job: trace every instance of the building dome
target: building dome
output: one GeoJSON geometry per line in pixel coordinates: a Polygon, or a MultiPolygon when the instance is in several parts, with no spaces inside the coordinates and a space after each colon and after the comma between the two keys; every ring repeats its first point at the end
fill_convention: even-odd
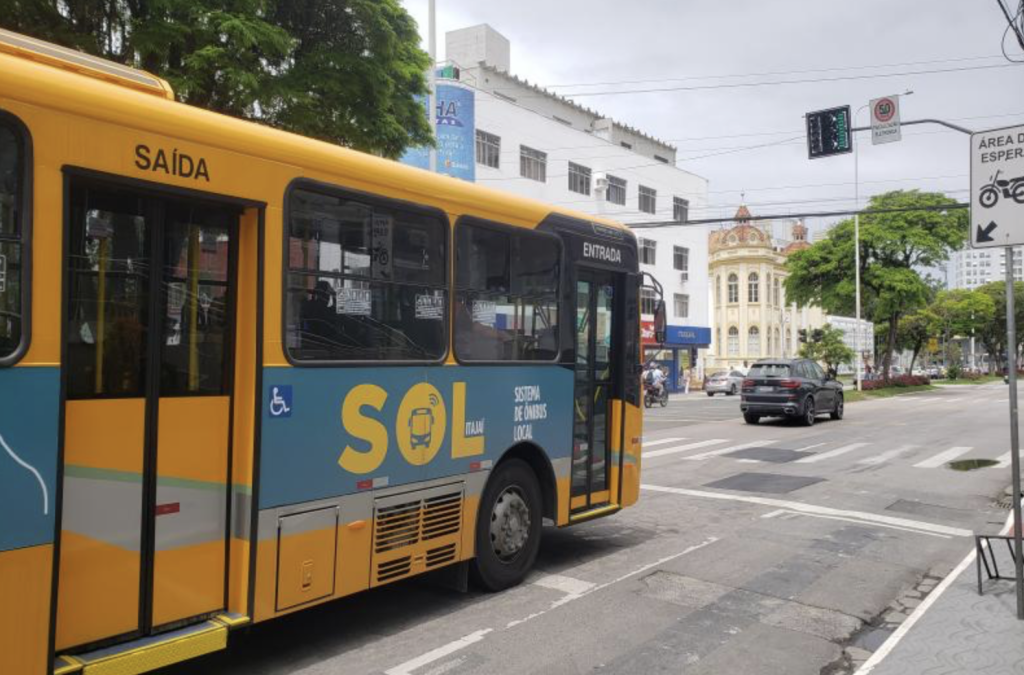
{"type": "Polygon", "coordinates": [[[738,224],[730,228],[711,233],[709,239],[709,252],[714,252],[725,248],[742,247],[758,247],[772,249],[771,235],[756,225],[751,223],[752,216],[745,205],[740,205],[734,217],[738,224]]]}

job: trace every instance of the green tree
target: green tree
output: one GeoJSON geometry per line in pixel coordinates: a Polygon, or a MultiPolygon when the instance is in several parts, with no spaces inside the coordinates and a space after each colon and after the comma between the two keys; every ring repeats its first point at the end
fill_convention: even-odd
{"type": "Polygon", "coordinates": [[[830,376],[837,377],[839,365],[851,363],[855,357],[855,352],[844,343],[844,331],[829,324],[825,324],[822,328],[811,331],[808,337],[808,342],[801,346],[799,355],[804,358],[812,359],[824,364],[830,376]]]}
{"type": "MultiPolygon", "coordinates": [[[[994,310],[992,320],[977,329],[975,335],[981,342],[990,356],[990,372],[996,368],[1001,370],[1005,367],[1004,356],[1007,352],[1006,313],[1006,283],[1002,281],[996,281],[981,286],[975,291],[989,297],[993,304],[994,310]]],[[[1015,320],[1018,327],[1017,334],[1017,351],[1024,343],[1024,336],[1021,329],[1024,324],[1024,282],[1016,282],[1014,286],[1015,320]]]]}
{"type": "Polygon", "coordinates": [[[925,308],[908,315],[901,321],[897,332],[896,349],[903,351],[912,351],[910,366],[910,372],[912,372],[918,356],[929,340],[937,335],[937,317],[925,308]]]}
{"type": "MultiPolygon", "coordinates": [[[[900,320],[905,315],[925,305],[929,297],[929,287],[914,268],[935,266],[948,259],[949,253],[963,246],[967,231],[967,217],[964,211],[907,211],[895,213],[874,213],[882,209],[950,206],[956,201],[939,193],[924,193],[915,190],[890,192],[873,197],[868,208],[862,211],[860,233],[861,275],[864,315],[886,328],[882,366],[884,377],[888,378],[900,320]]],[[[853,220],[844,220],[833,228],[826,239],[790,256],[787,265],[790,273],[786,281],[787,296],[799,305],[818,305],[831,314],[853,315],[854,309],[855,285],[853,220]]]]}
{"type": "Polygon", "coordinates": [[[975,290],[956,289],[940,292],[929,308],[930,312],[935,318],[936,332],[942,335],[944,339],[945,360],[948,365],[951,361],[950,345],[953,338],[976,336],[992,324],[996,314],[995,302],[989,294],[975,290]]]}
{"type": "Polygon", "coordinates": [[[0,0],[0,26],[149,71],[168,80],[182,102],[269,124],[301,134],[389,157],[398,157],[407,147],[433,144],[430,125],[416,96],[427,94],[425,74],[430,60],[420,48],[416,24],[396,0],[61,0],[0,0]]]}

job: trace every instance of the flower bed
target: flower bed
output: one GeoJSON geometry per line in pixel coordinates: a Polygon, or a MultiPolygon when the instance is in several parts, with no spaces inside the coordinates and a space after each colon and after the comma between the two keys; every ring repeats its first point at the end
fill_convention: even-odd
{"type": "Polygon", "coordinates": [[[930,380],[927,376],[905,375],[900,375],[891,378],[888,383],[881,379],[862,382],[862,390],[876,390],[884,388],[887,386],[894,387],[903,387],[924,386],[930,384],[930,380]]]}

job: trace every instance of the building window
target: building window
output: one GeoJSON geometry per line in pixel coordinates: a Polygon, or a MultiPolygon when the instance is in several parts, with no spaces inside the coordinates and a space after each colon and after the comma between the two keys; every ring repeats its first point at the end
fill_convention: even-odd
{"type": "Polygon", "coordinates": [[[478,130],[476,132],[476,162],[489,167],[497,169],[500,167],[500,144],[501,140],[499,136],[478,130]]]}
{"type": "Polygon", "coordinates": [[[673,262],[675,270],[682,272],[681,277],[681,281],[688,281],[689,257],[689,248],[678,246],[673,246],[673,262]]]}
{"type": "Polygon", "coordinates": [[[639,239],[640,264],[655,265],[656,263],[656,250],[657,242],[653,240],[642,238],[639,239]]]}
{"type": "Polygon", "coordinates": [[[546,182],[546,168],[547,154],[541,151],[520,145],[520,175],[525,178],[541,182],[546,182]]]}
{"type": "Polygon", "coordinates": [[[769,357],[773,356],[772,347],[773,349],[772,334],[770,329],[766,332],[766,336],[767,346],[766,355],[769,357]]]}
{"type": "Polygon", "coordinates": [[[777,276],[774,280],[774,306],[781,306],[781,287],[780,280],[777,276]]]}
{"type": "Polygon", "coordinates": [[[570,191],[589,196],[591,192],[591,182],[592,172],[590,168],[570,162],[568,164],[569,171],[568,178],[570,191]]]}
{"type": "Polygon", "coordinates": [[[639,211],[652,214],[656,213],[656,190],[642,185],[639,185],[639,211]]]}
{"type": "Polygon", "coordinates": [[[666,164],[670,163],[668,159],[659,155],[655,154],[654,157],[655,160],[666,164]]]}
{"type": "Polygon", "coordinates": [[[25,299],[23,273],[22,221],[30,206],[24,202],[26,162],[22,139],[13,127],[0,119],[0,361],[16,357],[22,344],[23,333],[22,304],[25,299]]]}
{"type": "Polygon", "coordinates": [[[673,220],[679,222],[688,222],[689,200],[678,197],[673,197],[673,220]]]}
{"type": "Polygon", "coordinates": [[[632,150],[633,146],[629,143],[623,141],[621,142],[620,143],[621,147],[631,150],[632,150]]]}
{"type": "Polygon", "coordinates": [[[456,253],[455,354],[462,361],[551,361],[558,356],[558,291],[560,251],[556,238],[523,230],[460,224],[456,231],[456,253]]]}
{"type": "Polygon", "coordinates": [[[750,356],[760,355],[761,347],[759,329],[755,326],[749,327],[748,337],[747,354],[750,356]]]}
{"type": "Polygon", "coordinates": [[[722,285],[721,276],[717,274],[715,285],[715,302],[716,306],[721,306],[721,295],[722,285]]]}
{"type": "Polygon", "coordinates": [[[759,302],[759,278],[757,272],[751,272],[748,277],[748,303],[755,303],[759,302]]]}
{"type": "Polygon", "coordinates": [[[627,184],[626,180],[608,174],[607,181],[608,182],[606,196],[607,201],[615,204],[626,205],[626,192],[627,184]]]}
{"type": "Polygon", "coordinates": [[[715,349],[717,354],[722,355],[722,350],[724,346],[721,339],[722,338],[721,329],[720,327],[716,328],[715,341],[715,349]]]}
{"type": "Polygon", "coordinates": [[[646,287],[641,287],[640,294],[641,314],[650,315],[655,314],[657,303],[657,296],[654,290],[646,287]]]}
{"type": "Polygon", "coordinates": [[[689,313],[689,294],[674,294],[674,306],[676,318],[683,319],[687,318],[689,313]]]}
{"type": "Polygon", "coordinates": [[[791,342],[792,338],[792,333],[790,328],[787,328],[786,333],[786,341],[783,347],[783,356],[788,356],[791,342]]]}
{"type": "Polygon", "coordinates": [[[730,274],[728,278],[728,303],[737,303],[739,298],[739,289],[738,276],[735,274],[730,274]]]}
{"type": "Polygon", "coordinates": [[[774,331],[775,340],[774,341],[776,351],[781,351],[780,344],[780,332],[779,328],[775,328],[774,331]]]}
{"type": "Polygon", "coordinates": [[[729,328],[728,333],[728,355],[731,357],[735,357],[739,356],[740,350],[739,332],[737,327],[734,326],[729,328]]]}
{"type": "Polygon", "coordinates": [[[295,189],[288,195],[289,222],[285,341],[290,358],[301,361],[436,361],[446,354],[448,341],[447,224],[442,216],[409,209],[402,203],[356,195],[295,189]]]}

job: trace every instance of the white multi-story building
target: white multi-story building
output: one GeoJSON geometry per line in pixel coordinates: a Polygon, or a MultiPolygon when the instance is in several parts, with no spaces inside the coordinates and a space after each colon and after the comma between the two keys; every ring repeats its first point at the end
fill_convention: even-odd
{"type": "MultiPolygon", "coordinates": [[[[860,350],[864,363],[871,363],[874,350],[874,323],[861,318],[859,325],[859,335],[857,318],[833,315],[825,316],[825,322],[833,327],[843,331],[843,343],[855,353],[860,350]]],[[[852,368],[848,366],[840,366],[840,372],[852,372],[852,368]]]]}
{"type": "MultiPolygon", "coordinates": [[[[973,289],[990,282],[1006,280],[1006,254],[1004,248],[975,250],[967,248],[952,254],[946,268],[947,272],[946,286],[951,289],[973,289]]],[[[1024,247],[1014,247],[1014,266],[1013,273],[1015,281],[1024,281],[1024,247]]]]}
{"type": "MultiPolygon", "coordinates": [[[[629,224],[689,220],[689,211],[707,204],[707,180],[677,167],[675,147],[510,74],[510,42],[486,24],[449,32],[446,36],[446,65],[439,69],[438,104],[439,155],[438,170],[474,180],[480,184],[629,224]],[[444,90],[450,90],[452,100],[471,95],[472,120],[464,116],[458,123],[463,134],[470,123],[473,127],[474,155],[455,156],[467,148],[457,148],[451,159],[444,158],[447,150],[444,90]]],[[[664,287],[669,326],[665,345],[646,345],[649,357],[664,361],[670,370],[672,387],[679,385],[685,371],[699,378],[703,360],[697,353],[710,345],[707,234],[700,227],[636,228],[640,241],[641,269],[653,275],[664,287]]],[[[647,293],[642,299],[643,314],[653,312],[653,298],[647,293]]]]}

